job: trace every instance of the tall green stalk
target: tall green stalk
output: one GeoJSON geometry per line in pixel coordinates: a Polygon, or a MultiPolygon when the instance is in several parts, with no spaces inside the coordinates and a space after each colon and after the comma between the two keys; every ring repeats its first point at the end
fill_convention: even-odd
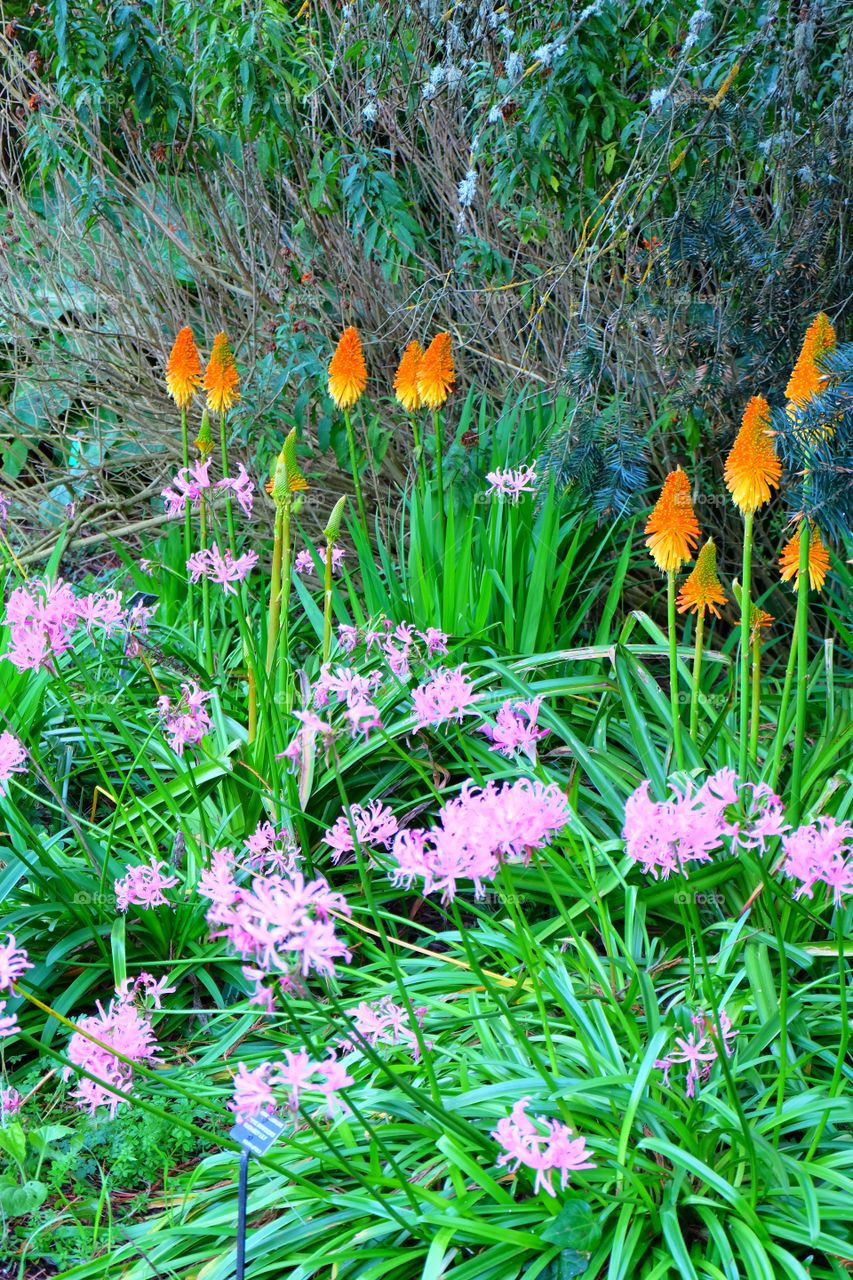
{"type": "Polygon", "coordinates": [[[796,638],[798,630],[798,623],[803,602],[798,593],[794,631],[792,638],[777,721],[776,733],[774,742],[772,771],[769,780],[770,789],[776,790],[781,769],[781,759],[785,741],[787,737],[787,719],[797,654],[796,638]]]}
{"type": "Polygon", "coordinates": [[[370,536],[358,468],[354,434],[351,422],[350,409],[344,409],[344,417],[349,449],[351,468],[360,520],[366,536],[370,536]]]}
{"type": "Polygon", "coordinates": [[[704,609],[700,606],[696,618],[696,630],[690,710],[689,729],[691,738],[696,741],[698,722],[699,695],[701,680],[701,672],[703,652],[704,622],[704,609]]]}
{"type": "Polygon", "coordinates": [[[749,744],[749,684],[750,650],[751,573],[754,512],[744,512],[744,525],[743,567],[741,589],[740,691],[739,752],[738,772],[741,778],[746,779],[749,744]]]}
{"type": "Polygon", "coordinates": [[[808,613],[810,529],[807,520],[803,520],[800,529],[800,549],[797,590],[798,598],[795,636],[797,657],[796,678],[795,728],[792,768],[790,813],[792,823],[796,823],[800,818],[807,700],[808,672],[808,613]]]}
{"type": "MultiPolygon", "coordinates": [[[[252,657],[244,638],[243,653],[247,676],[248,702],[248,742],[254,742],[257,728],[257,687],[252,657]]],[[[237,557],[236,537],[231,490],[226,488],[226,515],[229,547],[232,557],[237,557]]],[[[227,479],[230,475],[228,463],[226,424],[226,413],[219,413],[220,445],[221,463],[223,479],[227,479]]],[[[240,588],[241,603],[244,615],[248,618],[248,589],[244,581],[240,588]]]]}
{"type": "Polygon", "coordinates": [[[417,418],[413,413],[411,418],[416,464],[416,487],[421,497],[425,494],[427,486],[426,462],[421,431],[417,418]]]}
{"type": "Polygon", "coordinates": [[[275,655],[280,622],[281,600],[281,581],[283,526],[283,504],[276,506],[268,613],[266,660],[265,668],[268,676],[271,672],[275,655]]]}
{"type": "MultiPolygon", "coordinates": [[[[189,559],[192,553],[192,527],[191,500],[187,495],[184,505],[184,554],[185,562],[189,559]]],[[[182,454],[184,470],[188,471],[190,463],[187,414],[187,410],[184,406],[181,410],[182,454]]],[[[194,629],[195,615],[195,594],[193,585],[188,577],[187,582],[187,600],[190,631],[194,629]]]]}
{"type": "Polygon", "coordinates": [[[440,410],[435,409],[433,415],[436,467],[436,474],[438,494],[437,501],[437,510],[439,530],[439,555],[443,558],[445,543],[445,511],[444,504],[445,500],[443,476],[443,436],[440,410]]]}
{"type": "MultiPolygon", "coordinates": [[[[213,640],[211,620],[211,607],[210,582],[206,575],[202,575],[201,583],[202,593],[202,610],[204,635],[205,665],[208,674],[213,676],[213,640]]],[[[205,551],[208,545],[207,530],[207,511],[205,494],[202,493],[199,506],[200,528],[200,550],[205,551]]]]}
{"type": "Polygon", "coordinates": [[[324,531],[326,542],[326,555],[324,577],[324,602],[322,662],[324,666],[328,663],[330,654],[332,630],[332,577],[334,548],[339,538],[343,513],[347,499],[345,495],[335,503],[324,531]]]}
{"type": "Polygon", "coordinates": [[[279,694],[285,689],[285,680],[289,673],[289,607],[292,576],[291,537],[291,524],[292,502],[289,498],[282,507],[281,603],[280,622],[278,636],[278,661],[276,689],[279,694]]]}
{"type": "MultiPolygon", "coordinates": [[[[236,539],[231,492],[227,487],[225,491],[226,499],[226,512],[229,546],[232,556],[236,558],[236,539]]],[[[229,478],[226,427],[226,415],[222,412],[219,417],[221,466],[223,479],[229,478]]]]}
{"type": "Polygon", "coordinates": [[[670,696],[672,715],[674,754],[678,769],[683,769],[684,765],[682,731],[678,695],[676,608],[676,574],[671,570],[667,575],[667,588],[670,696]]]}
{"type": "Polygon", "coordinates": [[[751,677],[752,681],[751,692],[752,701],[749,746],[749,758],[754,764],[757,760],[760,717],[761,646],[760,626],[756,625],[753,631],[752,644],[752,668],[751,677]]]}

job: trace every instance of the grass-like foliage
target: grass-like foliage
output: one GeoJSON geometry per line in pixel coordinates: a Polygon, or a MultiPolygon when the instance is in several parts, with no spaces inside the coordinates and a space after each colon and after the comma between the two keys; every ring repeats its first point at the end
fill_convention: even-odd
{"type": "MultiPolygon", "coordinates": [[[[763,405],[751,401],[716,492],[744,515],[743,555],[702,540],[700,497],[684,469],[672,470],[642,532],[630,518],[600,526],[588,486],[562,486],[536,462],[553,444],[561,418],[467,407],[453,427],[454,355],[443,334],[398,379],[398,397],[413,415],[414,464],[391,523],[377,519],[361,489],[371,446],[355,410],[368,376],[354,329],[333,357],[328,390],[347,431],[354,501],[330,502],[323,540],[303,536],[304,503],[317,500],[304,447],[291,431],[263,486],[229,467],[229,414],[240,377],[223,334],[206,369],[185,331],[168,367],[168,387],[181,413],[185,464],[163,495],[175,524],[152,546],[117,546],[122,566],[113,583],[62,582],[59,551],[38,577],[16,558],[14,527],[5,526],[6,606],[1,669],[0,1058],[3,1074],[0,1183],[4,1275],[24,1277],[37,1262],[76,1280],[225,1280],[236,1273],[236,1144],[228,1135],[234,1120],[276,1111],[286,1134],[249,1168],[247,1275],[310,1280],[562,1280],[566,1277],[827,1280],[845,1275],[851,1261],[850,944],[853,843],[849,700],[835,673],[835,648],[849,643],[841,505],[824,540],[807,508],[782,555],[780,593],[799,579],[792,660],[772,661],[769,601],[751,593],[753,532],[789,485],[763,405]],[[808,623],[822,599],[831,640],[818,649],[808,623]],[[273,541],[258,535],[261,503],[274,511],[273,541]]],[[[810,390],[799,384],[788,419],[813,432],[824,371],[818,361],[810,390]]],[[[821,458],[832,458],[832,424],[821,436],[821,458]]]]}

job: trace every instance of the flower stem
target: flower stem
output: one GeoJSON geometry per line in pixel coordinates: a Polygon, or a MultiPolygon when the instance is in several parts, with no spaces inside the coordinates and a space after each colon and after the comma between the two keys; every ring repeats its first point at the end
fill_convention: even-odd
{"type": "Polygon", "coordinates": [[[440,411],[436,408],[433,414],[437,487],[438,491],[437,504],[437,509],[439,533],[439,557],[443,558],[444,554],[445,534],[444,488],[443,475],[443,437],[440,411]]]}
{"type": "Polygon", "coordinates": [[[324,667],[328,664],[330,654],[332,631],[332,575],[334,543],[332,539],[327,539],[326,546],[326,558],[324,572],[324,602],[322,662],[324,667]]]}
{"type": "Polygon", "coordinates": [[[358,471],[355,441],[349,409],[344,409],[344,417],[349,449],[351,468],[360,520],[366,536],[369,536],[369,530],[362,492],[361,483],[358,471]]]}
{"type": "Polygon", "coordinates": [[[678,768],[683,770],[684,762],[680,713],[678,699],[677,645],[676,618],[676,574],[670,571],[667,576],[667,585],[670,693],[674,749],[675,760],[678,768]]]}
{"type": "Polygon", "coordinates": [[[692,678],[692,684],[689,727],[691,736],[695,743],[698,726],[698,712],[703,650],[704,620],[704,612],[700,607],[696,619],[696,630],[694,660],[692,678]]]}
{"type": "Polygon", "coordinates": [[[761,646],[760,627],[755,626],[752,642],[752,700],[749,745],[749,757],[754,764],[757,760],[760,713],[761,646]]]}
{"type": "MultiPolygon", "coordinates": [[[[191,500],[187,495],[184,505],[184,555],[185,561],[189,559],[192,553],[192,531],[191,500]]],[[[189,446],[187,416],[187,410],[185,406],[181,411],[182,455],[184,469],[189,470],[189,446]]],[[[188,578],[187,583],[187,599],[189,621],[191,632],[194,628],[195,616],[195,594],[192,582],[188,578]]]]}
{"type": "Polygon", "coordinates": [[[272,556],[268,618],[266,660],[266,674],[270,674],[274,659],[280,621],[281,597],[282,537],[283,533],[283,505],[277,505],[275,518],[273,551],[272,556]]]}
{"type": "Polygon", "coordinates": [[[808,521],[803,520],[800,530],[800,552],[797,591],[798,595],[795,636],[797,656],[796,680],[795,729],[791,783],[790,817],[792,824],[798,822],[800,816],[808,681],[808,602],[809,580],[809,547],[810,533],[808,521]]]}
{"type": "MultiPolygon", "coordinates": [[[[205,652],[205,664],[208,675],[213,675],[213,640],[211,618],[210,582],[205,574],[201,580],[202,594],[202,608],[205,652]]],[[[205,494],[202,494],[199,507],[200,521],[200,550],[207,550],[207,511],[205,494]]]]}
{"type": "MultiPolygon", "coordinates": [[[[236,558],[236,540],[231,493],[230,489],[226,489],[226,515],[228,532],[229,546],[232,556],[236,558]]],[[[226,415],[222,412],[219,416],[220,436],[220,448],[223,479],[227,479],[229,475],[227,451],[226,424],[226,415]]]]}
{"type": "Polygon", "coordinates": [[[749,742],[749,678],[750,656],[750,599],[753,527],[754,513],[747,511],[744,515],[744,535],[741,595],[740,703],[739,748],[739,762],[738,771],[741,778],[746,779],[749,742]]]}
{"type": "Polygon", "coordinates": [[[282,506],[281,594],[280,624],[278,636],[278,665],[276,686],[279,693],[285,688],[285,678],[289,670],[289,605],[292,573],[291,566],[291,503],[289,499],[282,506]]]}
{"type": "Polygon", "coordinates": [[[781,759],[787,732],[787,719],[797,653],[795,640],[801,609],[805,603],[798,594],[795,625],[789,655],[777,721],[772,770],[769,783],[772,790],[776,791],[781,770],[781,759]]]}
{"type": "MultiPolygon", "coordinates": [[[[244,639],[243,650],[247,673],[248,703],[248,741],[253,742],[255,737],[257,722],[257,685],[248,646],[244,639]]],[[[229,546],[232,557],[237,558],[236,537],[231,490],[226,488],[226,514],[229,546]]],[[[226,416],[224,412],[219,414],[221,465],[224,480],[229,477],[226,428],[226,416]]],[[[244,615],[248,616],[248,591],[245,582],[241,584],[240,593],[244,615]]]]}
{"type": "Polygon", "coordinates": [[[426,490],[426,466],[420,426],[414,413],[411,418],[416,466],[416,487],[421,498],[426,490]]]}

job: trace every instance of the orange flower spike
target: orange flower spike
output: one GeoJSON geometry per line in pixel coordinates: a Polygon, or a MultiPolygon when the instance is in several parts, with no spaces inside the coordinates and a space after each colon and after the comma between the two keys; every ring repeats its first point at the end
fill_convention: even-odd
{"type": "Polygon", "coordinates": [[[683,585],[678,597],[678,612],[690,611],[703,617],[707,610],[719,619],[721,615],[718,607],[727,603],[726,595],[717,573],[716,562],[716,548],[713,539],[708,539],[700,551],[695,566],[683,585]]]}
{"type": "Polygon", "coordinates": [[[417,389],[421,402],[433,411],[440,408],[454,388],[456,382],[450,334],[445,331],[435,336],[421,359],[417,372],[417,389]]]}
{"type": "Polygon", "coordinates": [[[772,488],[778,488],[781,475],[781,463],[776,455],[770,423],[770,409],[765,397],[753,396],[745,408],[740,429],[726,460],[724,472],[725,482],[735,504],[743,514],[752,513],[770,500],[772,488]]]}
{"type": "Polygon", "coordinates": [[[750,644],[754,643],[757,634],[764,630],[769,629],[775,621],[775,617],[768,612],[760,608],[754,604],[750,604],[750,614],[749,618],[750,632],[750,644]]]}
{"type": "Polygon", "coordinates": [[[179,409],[184,410],[189,406],[202,381],[202,372],[199,354],[195,344],[192,329],[188,326],[183,326],[178,333],[166,365],[165,379],[168,392],[179,409]]]}
{"type": "Polygon", "coordinates": [[[235,360],[225,333],[221,332],[215,337],[212,353],[205,372],[203,387],[207,395],[207,405],[211,412],[226,413],[241,396],[238,389],[240,380],[235,360]]]}
{"type": "Polygon", "coordinates": [[[693,507],[688,477],[681,467],[667,475],[659,498],[646,524],[646,544],[659,569],[664,572],[677,572],[683,563],[692,557],[701,532],[693,507]]]}
{"type": "Polygon", "coordinates": [[[339,409],[348,409],[355,405],[366,388],[367,380],[367,371],[358,330],[351,326],[343,331],[328,368],[328,389],[331,397],[339,409]]]}
{"type": "Polygon", "coordinates": [[[424,353],[418,341],[413,340],[406,347],[396,372],[393,385],[397,401],[401,404],[406,411],[412,413],[419,409],[422,403],[418,387],[418,373],[421,361],[424,353]]]}
{"type": "Polygon", "coordinates": [[[800,353],[786,388],[786,397],[797,407],[802,407],[809,399],[820,391],[826,381],[826,375],[819,369],[817,360],[836,348],[836,333],[827,316],[821,312],[815,318],[806,332],[800,353]]]}
{"type": "MultiPolygon", "coordinates": [[[[810,531],[808,557],[809,585],[812,590],[821,591],[830,567],[829,553],[823,542],[818,527],[812,524],[810,531]]],[[[793,581],[794,590],[799,586],[800,532],[798,528],[794,535],[785,545],[779,559],[781,581],[793,581]]]]}

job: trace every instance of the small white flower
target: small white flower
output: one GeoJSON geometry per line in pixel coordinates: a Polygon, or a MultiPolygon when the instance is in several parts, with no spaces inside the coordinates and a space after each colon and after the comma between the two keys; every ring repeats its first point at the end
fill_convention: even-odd
{"type": "Polygon", "coordinates": [[[502,116],[501,108],[497,105],[493,105],[488,112],[487,121],[490,124],[496,124],[501,122],[503,117],[502,116]]]}
{"type": "Polygon", "coordinates": [[[464,178],[458,183],[458,198],[460,206],[464,209],[470,208],[473,203],[477,189],[477,172],[472,168],[467,171],[464,178]]]}
{"type": "Polygon", "coordinates": [[[649,102],[650,112],[656,113],[669,97],[669,87],[655,89],[651,94],[649,102]]]}
{"type": "Polygon", "coordinates": [[[449,90],[454,91],[460,86],[464,78],[462,70],[457,66],[453,64],[449,64],[445,70],[445,81],[449,90]]]}
{"type": "Polygon", "coordinates": [[[523,71],[523,60],[521,56],[518,52],[514,51],[507,56],[505,63],[505,71],[507,78],[511,81],[517,80],[523,71]]]}

